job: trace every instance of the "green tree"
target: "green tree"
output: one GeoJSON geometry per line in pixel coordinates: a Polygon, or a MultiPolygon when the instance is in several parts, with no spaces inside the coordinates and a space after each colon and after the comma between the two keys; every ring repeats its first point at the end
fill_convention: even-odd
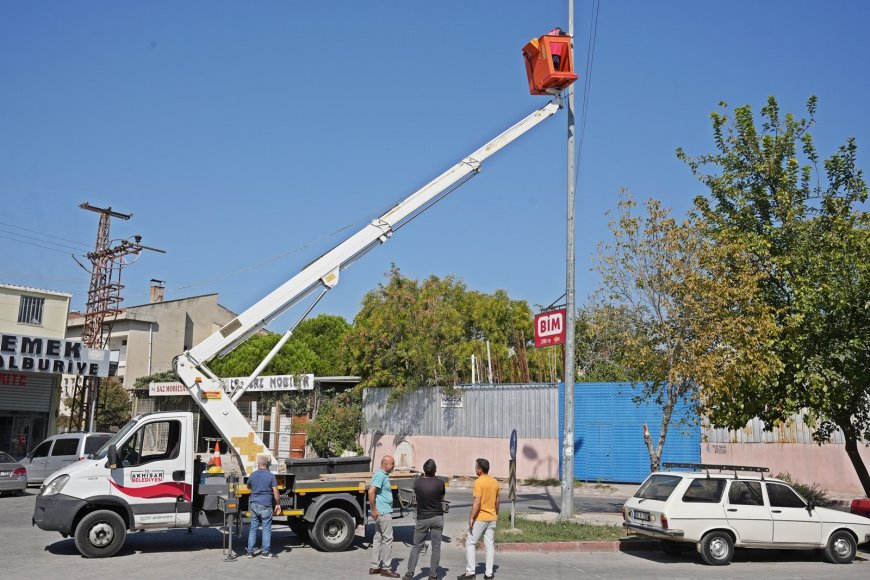
{"type": "Polygon", "coordinates": [[[339,394],[335,399],[326,399],[321,402],[316,418],[307,427],[307,442],[319,457],[339,456],[348,451],[356,453],[362,452],[359,442],[359,435],[362,430],[363,424],[362,401],[354,391],[339,394]]]}
{"type": "Polygon", "coordinates": [[[716,152],[691,158],[680,148],[676,154],[709,189],[709,195],[696,198],[696,206],[715,237],[736,237],[750,250],[755,267],[763,276],[759,284],[759,297],[774,313],[779,336],[768,348],[780,362],[780,371],[763,382],[747,380],[710,393],[709,412],[714,424],[738,429],[756,415],[770,427],[802,412],[809,423],[816,425],[814,435],[820,443],[828,440],[835,429],[843,430],[847,453],[866,492],[870,496],[870,476],[858,452],[859,440],[870,438],[870,245],[868,238],[870,219],[861,206],[867,199],[867,186],[857,165],[857,145],[851,138],[823,163],[824,173],[818,170],[821,159],[809,131],[814,123],[817,101],[813,96],[807,101],[807,119],[781,113],[777,100],[771,96],[761,110],[758,124],[750,106],[737,107],[730,116],[726,103],[711,115],[716,152]]]}
{"type": "Polygon", "coordinates": [[[579,380],[586,382],[619,382],[631,380],[631,373],[627,366],[624,337],[639,331],[633,327],[632,313],[624,306],[605,302],[597,303],[593,302],[578,309],[575,321],[575,343],[576,373],[579,380]]]}
{"type": "MultiPolygon", "coordinates": [[[[261,373],[266,376],[271,375],[302,374],[312,373],[318,376],[345,375],[348,368],[342,348],[343,339],[351,327],[342,317],[324,314],[301,322],[291,337],[261,373]]],[[[281,338],[278,334],[269,332],[253,336],[226,356],[211,363],[212,370],[221,377],[236,377],[249,376],[262,361],[281,338]]],[[[309,414],[316,410],[318,397],[334,395],[330,393],[296,392],[264,393],[259,397],[259,405],[271,406],[277,401],[292,415],[309,414]]]]}
{"type": "Polygon", "coordinates": [[[511,299],[503,290],[488,294],[468,289],[461,281],[451,276],[442,278],[432,276],[421,282],[406,277],[395,267],[387,274],[387,281],[366,295],[344,344],[353,373],[362,376],[361,387],[393,387],[397,397],[404,391],[424,386],[451,386],[471,380],[470,362],[472,353],[480,363],[478,377],[487,380],[487,341],[493,369],[493,382],[511,382],[546,375],[546,366],[540,357],[525,358],[528,341],[532,335],[532,315],[527,303],[511,299]]]}
{"type": "Polygon", "coordinates": [[[129,394],[118,379],[114,377],[101,379],[97,399],[97,412],[95,418],[96,427],[98,431],[116,431],[130,420],[132,412],[132,404],[129,394]]]}
{"type": "Polygon", "coordinates": [[[591,334],[603,335],[604,341],[610,344],[614,359],[624,377],[639,385],[638,401],[651,401],[663,408],[658,440],[654,441],[645,424],[643,434],[653,472],[657,469],[676,406],[680,403],[698,404],[700,388],[719,389],[745,374],[763,377],[776,362],[763,348],[775,330],[770,312],[755,300],[758,276],[747,252],[736,240],[723,238],[713,241],[707,236],[703,225],[693,215],[679,223],[655,200],[646,201],[644,217],[635,214],[635,201],[625,193],[611,222],[612,242],[600,245],[597,267],[602,276],[601,304],[597,320],[593,311],[591,334]],[[734,276],[723,280],[722,271],[726,262],[734,276]],[[600,322],[602,313],[604,324],[614,319],[617,323],[603,329],[600,322]]]}

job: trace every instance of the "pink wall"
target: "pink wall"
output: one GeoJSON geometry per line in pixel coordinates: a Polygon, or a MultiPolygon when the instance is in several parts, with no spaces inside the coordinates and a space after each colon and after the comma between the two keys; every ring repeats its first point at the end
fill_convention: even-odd
{"type": "MultiPolygon", "coordinates": [[[[361,436],[361,445],[365,453],[373,457],[375,466],[379,465],[382,455],[397,455],[396,448],[404,440],[411,446],[411,468],[420,471],[424,462],[430,458],[434,459],[438,467],[438,474],[448,476],[474,476],[474,462],[479,456],[490,461],[490,476],[507,479],[509,463],[509,443],[507,439],[494,438],[446,437],[412,435],[404,437],[386,434],[376,439],[374,449],[372,449],[371,433],[361,436]]],[[[517,479],[535,478],[540,479],[559,478],[558,439],[519,439],[517,451],[517,479]]]]}
{"type": "MultiPolygon", "coordinates": [[[[831,493],[857,497],[863,497],[864,493],[853,467],[842,445],[830,444],[823,445],[791,443],[702,443],[701,458],[703,463],[769,467],[771,475],[788,472],[794,481],[809,485],[817,482],[821,488],[831,493]]],[[[870,466],[870,448],[859,446],[859,451],[866,465],[870,466]]]]}

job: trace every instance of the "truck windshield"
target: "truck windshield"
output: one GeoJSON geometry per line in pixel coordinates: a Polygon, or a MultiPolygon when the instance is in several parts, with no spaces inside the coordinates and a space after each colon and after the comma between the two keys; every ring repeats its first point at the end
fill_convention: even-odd
{"type": "Polygon", "coordinates": [[[663,501],[667,500],[677,485],[681,481],[681,477],[659,474],[652,474],[638,490],[635,495],[637,498],[663,501]]]}
{"type": "Polygon", "coordinates": [[[137,423],[137,419],[131,419],[125,426],[109,439],[96,451],[88,456],[89,459],[102,459],[106,457],[109,447],[124,439],[128,433],[134,429],[137,423]]]}

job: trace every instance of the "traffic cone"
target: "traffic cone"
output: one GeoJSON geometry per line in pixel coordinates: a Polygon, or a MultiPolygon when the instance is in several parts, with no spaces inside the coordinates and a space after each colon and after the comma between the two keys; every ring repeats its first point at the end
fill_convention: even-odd
{"type": "Polygon", "coordinates": [[[221,457],[220,450],[219,441],[216,441],[214,446],[213,457],[211,461],[211,465],[215,467],[222,468],[221,457]]]}

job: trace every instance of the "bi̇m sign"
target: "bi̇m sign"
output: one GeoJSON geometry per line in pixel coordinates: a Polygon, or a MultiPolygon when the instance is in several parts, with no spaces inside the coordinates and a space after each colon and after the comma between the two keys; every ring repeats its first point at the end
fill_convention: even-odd
{"type": "Polygon", "coordinates": [[[559,309],[540,313],[536,315],[534,320],[535,338],[535,348],[564,344],[566,335],[566,327],[565,323],[566,309],[559,309]]]}
{"type": "Polygon", "coordinates": [[[0,370],[58,373],[73,375],[103,377],[109,376],[109,350],[87,349],[81,342],[19,335],[0,334],[0,370]]]}

